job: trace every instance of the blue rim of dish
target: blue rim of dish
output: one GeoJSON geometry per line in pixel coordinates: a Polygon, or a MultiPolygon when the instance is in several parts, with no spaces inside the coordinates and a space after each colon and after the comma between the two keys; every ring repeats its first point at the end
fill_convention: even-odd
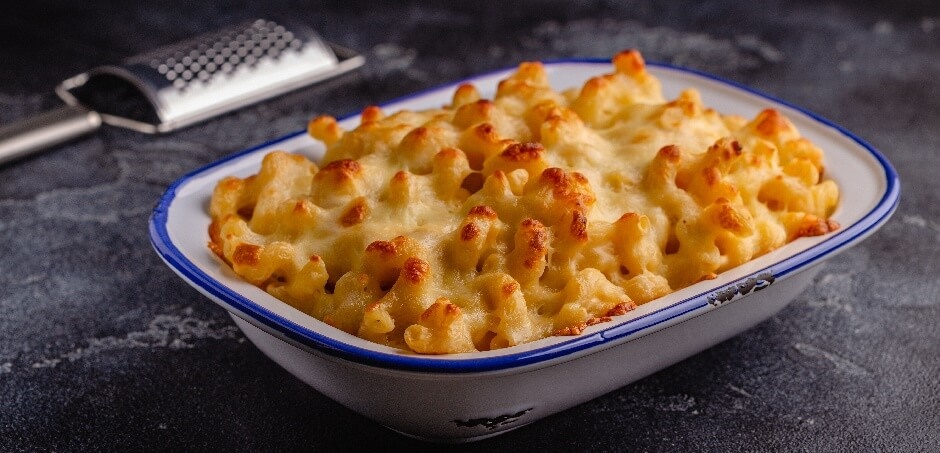
{"type": "MultiPolygon", "coordinates": [[[[180,187],[191,179],[230,161],[306,133],[302,130],[231,155],[192,171],[171,184],[153,209],[149,224],[151,244],[164,261],[187,280],[234,309],[239,316],[271,333],[308,348],[356,363],[390,369],[451,374],[497,371],[535,364],[578,353],[643,331],[710,306],[706,298],[716,287],[630,321],[562,342],[530,350],[476,358],[456,356],[452,359],[397,353],[382,352],[353,345],[299,325],[266,309],[203,272],[180,251],[169,237],[167,226],[169,209],[180,187]]],[[[648,66],[659,67],[695,75],[760,97],[803,113],[817,122],[832,128],[853,141],[872,155],[884,171],[886,187],[882,197],[873,209],[853,224],[840,230],[820,243],[773,265],[773,275],[778,278],[800,270],[833,253],[882,226],[894,212],[899,202],[900,188],[898,174],[885,156],[859,137],[838,125],[812,112],[749,87],[705,72],[663,63],[649,62],[648,66]]],[[[510,67],[487,72],[417,92],[382,104],[389,105],[514,69],[510,67]]],[[[572,58],[544,61],[545,66],[565,64],[611,64],[611,59],[593,58],[572,58]]],[[[355,116],[358,112],[343,118],[355,116]]]]}

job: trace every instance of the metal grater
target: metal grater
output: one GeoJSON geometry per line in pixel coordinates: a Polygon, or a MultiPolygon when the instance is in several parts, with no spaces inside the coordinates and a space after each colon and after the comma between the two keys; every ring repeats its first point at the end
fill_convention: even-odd
{"type": "Polygon", "coordinates": [[[67,79],[56,88],[56,92],[65,102],[67,106],[0,129],[0,163],[94,131],[103,123],[147,133],[163,133],[184,127],[259,101],[354,70],[364,64],[364,58],[353,51],[324,41],[310,27],[259,19],[229,27],[127,59],[122,64],[101,66],[67,79]]]}

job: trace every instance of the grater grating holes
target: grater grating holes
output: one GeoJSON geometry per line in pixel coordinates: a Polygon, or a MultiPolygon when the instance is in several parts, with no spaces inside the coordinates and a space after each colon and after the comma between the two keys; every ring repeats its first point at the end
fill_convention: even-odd
{"type": "Polygon", "coordinates": [[[194,84],[205,84],[218,75],[229,76],[240,67],[254,67],[265,59],[278,59],[287,53],[301,51],[305,44],[283,26],[271,21],[258,20],[246,25],[237,26],[230,29],[175,48],[166,49],[159,55],[154,55],[150,61],[150,66],[160,74],[177,89],[186,90],[194,84]]]}

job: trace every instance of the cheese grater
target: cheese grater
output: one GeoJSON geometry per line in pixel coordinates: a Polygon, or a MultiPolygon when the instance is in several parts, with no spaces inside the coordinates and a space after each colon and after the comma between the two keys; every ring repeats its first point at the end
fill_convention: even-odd
{"type": "Polygon", "coordinates": [[[346,73],[362,66],[365,58],[349,49],[324,42],[313,29],[300,24],[259,19],[232,26],[132,57],[117,65],[101,66],[69,78],[56,87],[56,92],[66,106],[0,129],[0,164],[96,130],[102,123],[148,133],[163,133],[185,127],[244,106],[346,73]]]}

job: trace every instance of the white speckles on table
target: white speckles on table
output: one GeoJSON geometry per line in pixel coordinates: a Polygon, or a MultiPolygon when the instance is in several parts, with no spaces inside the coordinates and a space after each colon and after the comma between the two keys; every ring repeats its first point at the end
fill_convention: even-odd
{"type": "Polygon", "coordinates": [[[810,344],[796,343],[793,346],[799,353],[811,359],[818,360],[824,360],[833,366],[836,371],[842,372],[854,376],[863,377],[871,374],[868,370],[836,354],[819,348],[810,344]]]}

